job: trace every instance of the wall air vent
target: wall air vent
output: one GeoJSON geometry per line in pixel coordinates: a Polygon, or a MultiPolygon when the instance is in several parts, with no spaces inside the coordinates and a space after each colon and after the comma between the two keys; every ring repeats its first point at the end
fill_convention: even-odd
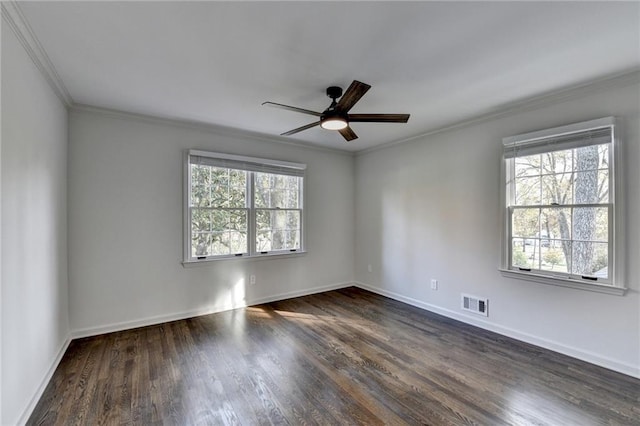
{"type": "Polygon", "coordinates": [[[462,309],[466,311],[472,312],[484,316],[488,316],[488,299],[470,295],[466,294],[462,294],[462,309]]]}

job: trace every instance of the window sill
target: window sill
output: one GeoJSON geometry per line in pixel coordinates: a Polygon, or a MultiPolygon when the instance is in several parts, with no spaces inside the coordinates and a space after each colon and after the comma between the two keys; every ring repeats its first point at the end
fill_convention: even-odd
{"type": "Polygon", "coordinates": [[[181,261],[183,267],[187,268],[206,265],[212,262],[229,261],[261,261],[276,258],[281,259],[285,258],[298,257],[305,255],[308,251],[298,251],[294,252],[281,252],[262,254],[258,254],[251,256],[229,256],[197,260],[181,261]]]}
{"type": "Polygon", "coordinates": [[[529,281],[545,284],[584,290],[608,294],[622,296],[626,293],[627,288],[604,284],[594,283],[590,283],[568,278],[560,277],[551,277],[534,273],[517,271],[504,269],[498,269],[504,277],[529,281]]]}

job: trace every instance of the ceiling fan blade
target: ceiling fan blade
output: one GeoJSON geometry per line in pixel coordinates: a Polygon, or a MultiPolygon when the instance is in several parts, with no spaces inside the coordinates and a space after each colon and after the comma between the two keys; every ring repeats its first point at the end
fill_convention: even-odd
{"type": "Polygon", "coordinates": [[[358,137],[355,133],[351,128],[351,127],[348,126],[343,129],[338,130],[341,135],[343,136],[346,141],[350,141],[358,138],[358,137]]]}
{"type": "Polygon", "coordinates": [[[351,122],[372,122],[405,123],[409,120],[410,114],[349,114],[347,119],[351,122]]]}
{"type": "Polygon", "coordinates": [[[320,121],[312,123],[311,123],[307,125],[297,128],[281,134],[283,136],[289,136],[297,133],[314,127],[320,125],[320,121]]]}
{"type": "Polygon", "coordinates": [[[370,85],[354,80],[340,99],[337,105],[337,109],[345,113],[349,111],[360,99],[371,87],[370,85]]]}
{"type": "Polygon", "coordinates": [[[283,109],[301,113],[312,115],[320,117],[322,113],[317,112],[301,108],[286,105],[267,101],[268,102],[263,102],[262,105],[266,105],[283,109]]]}

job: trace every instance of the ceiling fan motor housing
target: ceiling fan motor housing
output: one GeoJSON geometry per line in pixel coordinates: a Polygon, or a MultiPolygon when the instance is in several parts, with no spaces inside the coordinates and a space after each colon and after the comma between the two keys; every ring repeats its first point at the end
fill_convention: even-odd
{"type": "Polygon", "coordinates": [[[342,96],[342,88],[337,86],[331,86],[326,89],[326,93],[328,97],[334,100],[342,96]]]}

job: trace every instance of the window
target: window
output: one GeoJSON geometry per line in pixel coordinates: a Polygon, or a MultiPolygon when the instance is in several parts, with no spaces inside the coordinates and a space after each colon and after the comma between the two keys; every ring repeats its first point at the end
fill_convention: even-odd
{"type": "Polygon", "coordinates": [[[614,159],[617,148],[614,132],[614,118],[606,118],[503,139],[506,184],[504,189],[505,211],[505,239],[503,243],[503,267],[505,272],[518,273],[519,277],[524,277],[549,283],[585,288],[620,287],[617,274],[620,265],[616,263],[616,247],[621,221],[616,216],[614,159]]]}
{"type": "Polygon", "coordinates": [[[191,262],[221,258],[268,255],[298,252],[303,251],[303,188],[306,165],[286,162],[191,150],[186,154],[185,169],[185,239],[184,256],[185,262],[191,262]]]}

